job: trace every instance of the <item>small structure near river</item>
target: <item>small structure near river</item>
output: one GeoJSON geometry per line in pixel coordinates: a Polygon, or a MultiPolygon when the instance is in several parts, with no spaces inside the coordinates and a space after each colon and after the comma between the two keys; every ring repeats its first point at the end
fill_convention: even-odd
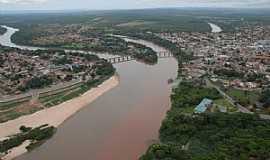
{"type": "Polygon", "coordinates": [[[199,105],[196,105],[198,106],[194,109],[194,113],[201,114],[199,113],[204,113],[205,111],[210,110],[210,109],[213,105],[213,101],[211,99],[205,98],[204,98],[199,105]]]}

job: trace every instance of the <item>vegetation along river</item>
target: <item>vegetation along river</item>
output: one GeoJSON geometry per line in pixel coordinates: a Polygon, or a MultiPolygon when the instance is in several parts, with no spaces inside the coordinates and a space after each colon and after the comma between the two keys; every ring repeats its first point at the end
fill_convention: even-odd
{"type": "MultiPolygon", "coordinates": [[[[168,83],[168,78],[175,78],[177,74],[177,61],[173,58],[164,58],[158,60],[157,64],[152,66],[134,61],[127,62],[114,65],[120,78],[120,84],[115,88],[102,96],[79,112],[59,127],[57,132],[53,138],[49,140],[43,145],[35,150],[20,157],[16,160],[72,160],[76,159],[83,160],[135,160],[146,151],[149,144],[158,139],[158,131],[168,109],[170,105],[170,100],[171,87],[168,83]]],[[[20,47],[10,42],[10,36],[15,33],[13,28],[8,28],[8,33],[0,37],[0,43],[14,47],[20,47]]],[[[149,42],[138,40],[132,40],[132,41],[143,44],[157,51],[164,51],[164,49],[149,42]]],[[[24,48],[33,49],[37,49],[32,47],[23,46],[24,48]]]]}

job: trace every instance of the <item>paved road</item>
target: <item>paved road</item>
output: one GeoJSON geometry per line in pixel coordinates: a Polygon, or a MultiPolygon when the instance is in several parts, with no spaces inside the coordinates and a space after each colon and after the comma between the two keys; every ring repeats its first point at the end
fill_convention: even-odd
{"type": "MultiPolygon", "coordinates": [[[[238,108],[238,111],[244,113],[250,114],[254,114],[254,112],[252,112],[238,103],[231,97],[228,95],[217,86],[211,82],[208,78],[205,78],[207,86],[213,87],[214,88],[225,98],[233,105],[238,108]]],[[[270,120],[270,115],[260,114],[259,113],[260,118],[267,120],[270,120]]]]}
{"type": "Polygon", "coordinates": [[[76,80],[75,80],[68,82],[57,84],[47,88],[41,89],[32,90],[26,93],[21,94],[17,95],[14,95],[2,97],[0,99],[0,103],[5,103],[22,99],[26,98],[31,97],[34,95],[53,92],[58,90],[60,91],[71,86],[73,86],[82,82],[80,81],[82,80],[78,79],[76,80]]]}

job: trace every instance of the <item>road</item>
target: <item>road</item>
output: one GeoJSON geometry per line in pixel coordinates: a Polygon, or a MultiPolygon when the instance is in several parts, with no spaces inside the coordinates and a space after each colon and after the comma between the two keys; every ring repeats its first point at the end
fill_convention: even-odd
{"type": "MultiPolygon", "coordinates": [[[[238,108],[238,111],[243,113],[250,114],[254,114],[254,112],[252,112],[238,103],[231,97],[223,91],[220,89],[221,88],[211,82],[208,78],[205,78],[205,79],[207,86],[213,87],[214,88],[225,98],[233,105],[238,108]]],[[[259,115],[259,116],[261,119],[270,120],[270,115],[260,114],[259,115]]]]}
{"type": "Polygon", "coordinates": [[[55,92],[60,91],[58,92],[63,91],[63,90],[76,85],[82,82],[81,81],[81,80],[79,79],[77,79],[69,82],[61,83],[54,85],[51,86],[47,88],[41,89],[37,89],[29,91],[29,92],[17,95],[13,95],[9,96],[0,97],[0,103],[8,103],[13,101],[20,100],[31,97],[34,95],[39,94],[43,94],[48,93],[48,94],[52,93],[55,94],[55,92]]]}

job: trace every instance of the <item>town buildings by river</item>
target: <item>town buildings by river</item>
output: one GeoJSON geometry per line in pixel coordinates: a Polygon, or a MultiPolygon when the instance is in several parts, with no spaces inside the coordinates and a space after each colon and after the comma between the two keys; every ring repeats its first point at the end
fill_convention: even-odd
{"type": "MultiPolygon", "coordinates": [[[[159,60],[157,65],[153,66],[149,66],[135,62],[131,62],[115,65],[120,76],[120,85],[116,88],[85,108],[83,112],[79,112],[77,116],[72,118],[59,128],[59,133],[38,150],[37,150],[18,158],[22,160],[49,159],[59,158],[57,159],[87,159],[91,155],[91,159],[103,160],[112,159],[136,159],[141,155],[152,141],[158,137],[158,131],[161,121],[164,117],[169,105],[170,86],[166,83],[168,78],[175,78],[177,65],[173,58],[159,60]],[[74,148],[80,148],[80,150],[76,150],[74,155],[74,148]],[[133,76],[136,71],[137,75],[133,76]],[[77,135],[75,139],[73,135],[77,135]]],[[[213,33],[161,33],[156,35],[178,44],[183,49],[184,49],[193,56],[192,61],[184,64],[183,75],[188,79],[193,79],[208,74],[212,81],[220,80],[224,86],[228,80],[229,85],[239,89],[252,90],[257,90],[264,86],[270,79],[265,79],[260,82],[255,82],[245,81],[240,76],[238,82],[232,80],[227,77],[222,77],[226,74],[219,75],[216,69],[223,71],[222,69],[239,72],[264,74],[267,78],[267,62],[256,61],[253,57],[259,54],[267,54],[267,43],[258,42],[254,43],[256,39],[254,31],[258,34],[262,34],[264,28],[258,27],[252,31],[244,28],[237,34],[233,34],[223,33],[213,29],[213,33]],[[246,83],[243,85],[239,84],[246,83]]],[[[158,52],[167,50],[149,42],[141,40],[134,40],[126,38],[124,40],[143,44],[158,52]]]]}
{"type": "MultiPolygon", "coordinates": [[[[58,131],[54,137],[38,149],[33,151],[18,158],[19,160],[54,159],[64,159],[68,160],[79,159],[107,160],[108,158],[121,160],[134,159],[138,158],[146,149],[152,141],[158,139],[158,132],[161,122],[164,118],[167,111],[170,105],[170,100],[169,100],[171,88],[167,82],[169,78],[175,78],[177,74],[177,63],[175,59],[171,58],[160,59],[156,65],[152,66],[146,65],[142,63],[134,61],[120,64],[115,64],[120,80],[120,84],[116,88],[105,94],[94,102],[85,107],[82,112],[78,112],[75,116],[66,121],[63,125],[59,127],[58,131]],[[138,116],[141,119],[138,121],[138,116]]],[[[144,45],[146,45],[152,48],[156,51],[164,50],[164,48],[159,47],[150,42],[144,45]]]]}
{"type": "Polygon", "coordinates": [[[220,32],[216,25],[210,23],[213,30],[212,33],[181,32],[175,33],[163,33],[157,34],[159,37],[164,38],[174,43],[175,43],[188,53],[195,57],[194,59],[184,66],[183,72],[190,78],[199,77],[207,73],[209,73],[214,81],[221,81],[226,86],[231,86],[246,90],[254,90],[264,88],[269,84],[270,78],[270,52],[267,41],[270,37],[269,26],[256,26],[253,28],[246,28],[244,27],[234,33],[220,32]],[[228,76],[232,76],[234,71],[236,75],[232,78],[226,78],[226,72],[230,72],[228,76]],[[261,81],[257,81],[260,76],[261,81]]]}

